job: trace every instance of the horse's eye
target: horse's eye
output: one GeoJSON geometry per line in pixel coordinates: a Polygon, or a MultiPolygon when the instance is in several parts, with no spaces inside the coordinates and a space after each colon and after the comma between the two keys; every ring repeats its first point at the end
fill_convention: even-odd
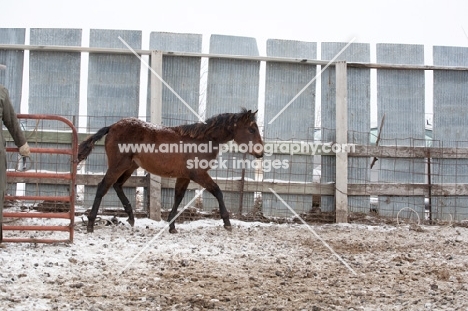
{"type": "Polygon", "coordinates": [[[251,134],[255,133],[255,129],[253,128],[249,128],[248,130],[251,134]]]}

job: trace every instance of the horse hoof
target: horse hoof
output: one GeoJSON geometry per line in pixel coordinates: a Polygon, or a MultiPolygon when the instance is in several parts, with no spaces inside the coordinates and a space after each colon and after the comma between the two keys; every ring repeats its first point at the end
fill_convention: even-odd
{"type": "Polygon", "coordinates": [[[178,232],[175,228],[171,228],[169,231],[169,233],[174,234],[178,233],[178,232]]]}
{"type": "Polygon", "coordinates": [[[230,226],[225,225],[224,227],[227,231],[232,232],[232,226],[228,225],[230,226]]]}
{"type": "Polygon", "coordinates": [[[131,226],[132,227],[134,227],[135,221],[136,220],[128,218],[127,221],[131,226]]]}
{"type": "Polygon", "coordinates": [[[93,227],[87,227],[87,233],[93,233],[94,229],[93,227]]]}

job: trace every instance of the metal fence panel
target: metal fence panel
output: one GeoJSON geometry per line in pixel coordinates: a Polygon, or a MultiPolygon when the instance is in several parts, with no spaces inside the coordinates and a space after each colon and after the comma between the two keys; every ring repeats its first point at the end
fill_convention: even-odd
{"type": "MultiPolygon", "coordinates": [[[[425,75],[423,70],[406,70],[400,71],[396,70],[378,69],[377,74],[378,124],[385,117],[384,126],[380,129],[381,141],[380,145],[421,146],[425,146],[425,75]]],[[[425,159],[379,159],[380,168],[379,175],[379,182],[425,183],[425,159]]],[[[385,64],[424,64],[424,47],[420,45],[386,44],[377,44],[377,62],[385,64]]],[[[379,196],[379,215],[396,216],[401,209],[407,207],[413,208],[423,220],[425,211],[424,196],[405,197],[395,196],[379,196]]]]}
{"type": "MultiPolygon", "coordinates": [[[[199,101],[200,79],[201,58],[191,57],[183,57],[163,56],[163,60],[162,77],[192,109],[198,113],[199,109],[199,101]]],[[[150,36],[150,50],[156,50],[178,52],[190,52],[201,53],[202,47],[202,35],[198,34],[182,34],[159,32],[153,32],[150,36]]],[[[198,122],[198,119],[174,93],[165,86],[163,86],[162,95],[162,123],[166,126],[175,126],[183,124],[198,122]]],[[[161,191],[161,206],[164,208],[172,208],[174,197],[174,189],[163,189],[161,191]]],[[[195,190],[187,190],[183,200],[181,203],[181,207],[186,205],[195,195],[195,190]]],[[[150,100],[151,92],[148,92],[147,119],[150,122],[150,100]]],[[[150,86],[152,72],[149,73],[148,85],[150,86]]]]}
{"type": "MultiPolygon", "coordinates": [[[[370,69],[347,68],[347,76],[348,96],[347,100],[348,108],[348,143],[368,145],[369,141],[370,121],[370,69]]],[[[321,129],[323,142],[332,142],[336,141],[336,122],[336,76],[334,67],[328,67],[321,76],[321,129]]],[[[349,157],[348,162],[348,183],[360,183],[364,184],[370,180],[369,158],[357,158],[349,157]]],[[[352,62],[370,62],[370,45],[362,43],[353,43],[343,51],[337,59],[352,62]]],[[[334,182],[336,173],[335,167],[336,163],[335,157],[322,155],[321,160],[321,183],[334,182]]],[[[321,57],[325,60],[333,59],[348,43],[339,43],[331,42],[321,44],[321,57]]],[[[370,198],[365,196],[348,197],[348,203],[352,212],[368,212],[370,208],[370,198]]],[[[322,196],[321,205],[322,211],[334,211],[334,197],[328,196],[322,196]]]]}
{"type": "MultiPolygon", "coordinates": [[[[306,88],[296,99],[291,102],[315,76],[318,68],[314,65],[267,62],[266,67],[265,94],[265,120],[264,135],[265,141],[294,141],[298,144],[303,143],[312,143],[314,139],[315,107],[315,101],[316,85],[315,81],[306,88]],[[291,103],[282,113],[278,115],[289,102],[291,103]]],[[[287,164],[287,168],[283,166],[279,169],[272,169],[264,170],[263,175],[264,180],[274,181],[292,182],[298,185],[312,182],[314,178],[314,157],[309,155],[273,155],[264,157],[264,162],[280,161],[287,164]]],[[[309,42],[269,39],[267,43],[267,56],[312,59],[317,59],[317,43],[309,42]]],[[[275,195],[267,192],[262,194],[262,205],[264,214],[268,216],[291,216],[292,212],[278,200],[275,195]]],[[[293,195],[281,194],[282,198],[297,212],[301,213],[309,211],[312,207],[313,200],[312,195],[293,195]]]]}
{"type": "MultiPolygon", "coordinates": [[[[20,50],[0,50],[0,64],[6,65],[6,70],[0,70],[0,84],[4,85],[8,89],[11,102],[16,112],[20,113],[20,107],[22,91],[22,79],[23,73],[24,51],[20,50]]],[[[0,28],[0,44],[25,44],[25,28],[0,28]]]]}
{"type": "MultiPolygon", "coordinates": [[[[0,63],[8,67],[4,70],[0,70],[0,83],[8,89],[11,102],[15,111],[19,114],[22,95],[22,84],[24,55],[24,51],[20,50],[0,50],[0,63]]],[[[0,44],[25,44],[25,28],[0,28],[0,44]]],[[[7,169],[13,169],[17,168],[18,160],[16,157],[7,159],[7,169]]],[[[14,194],[16,193],[16,183],[8,183],[5,193],[14,194]]],[[[21,124],[24,123],[20,121],[21,124]]]]}
{"type": "MultiPolygon", "coordinates": [[[[137,117],[139,109],[140,75],[141,62],[135,55],[123,55],[90,53],[89,58],[87,107],[88,119],[88,130],[93,133],[102,127],[110,125],[125,117],[137,117]]],[[[142,39],[142,31],[90,29],[90,47],[113,48],[126,48],[119,38],[120,37],[130,46],[135,49],[141,49],[142,39]]],[[[97,146],[86,161],[86,172],[103,173],[107,168],[104,147],[97,146]]],[[[121,203],[112,188],[111,188],[102,201],[101,207],[120,207],[121,203]]],[[[91,186],[85,186],[84,206],[92,205],[97,187],[91,186]]],[[[136,188],[124,188],[124,192],[132,203],[136,200],[136,188]]]]}
{"type": "MultiPolygon", "coordinates": [[[[255,112],[258,108],[259,82],[259,73],[260,65],[258,61],[219,59],[210,58],[209,62],[206,103],[206,108],[205,112],[206,118],[222,113],[239,113],[242,106],[255,112]]],[[[259,56],[256,40],[254,38],[217,35],[212,35],[210,42],[210,53],[215,54],[244,55],[259,56]]],[[[210,171],[210,176],[229,179],[240,178],[243,170],[229,165],[227,169],[214,169],[210,171]]],[[[236,193],[224,193],[224,198],[227,204],[228,209],[234,210],[239,204],[240,194],[236,193]]],[[[212,195],[203,192],[204,208],[217,208],[218,204],[212,195]]],[[[232,163],[232,160],[237,160],[242,159],[243,155],[238,153],[221,155],[223,160],[229,159],[227,163],[232,163]]],[[[245,170],[245,178],[254,179],[254,169],[245,170]]],[[[253,204],[253,193],[243,195],[253,204]]],[[[248,161],[252,159],[251,156],[247,156],[248,161]]]]}
{"type": "MultiPolygon", "coordinates": [[[[31,51],[29,66],[29,97],[28,114],[53,114],[65,117],[72,121],[74,117],[78,117],[79,104],[80,74],[81,54],[76,52],[57,52],[31,51]]],[[[81,29],[68,29],[34,28],[30,30],[30,45],[39,45],[81,46],[82,33],[81,29]]],[[[32,169],[39,170],[69,171],[70,167],[69,157],[65,157],[61,155],[35,154],[31,157],[36,164],[32,169]]],[[[31,135],[28,139],[31,146],[35,147],[34,134],[37,130],[45,131],[49,130],[54,131],[64,129],[64,125],[53,121],[43,121],[38,129],[37,122],[30,120],[27,124],[26,129],[31,131],[31,135]]],[[[44,185],[26,184],[26,193],[30,194],[39,193],[68,193],[69,189],[65,186],[57,185],[44,185]]],[[[54,144],[40,144],[40,147],[58,147],[54,144]]]]}
{"type": "MultiPolygon", "coordinates": [[[[176,92],[186,103],[182,102],[170,89],[163,85],[162,98],[162,117],[163,125],[170,126],[176,126],[181,124],[192,123],[199,121],[197,117],[187,108],[186,104],[196,112],[198,113],[199,109],[200,85],[200,78],[201,58],[193,57],[179,57],[163,55],[163,72],[162,77],[176,92]]],[[[150,42],[149,46],[151,50],[157,50],[175,52],[186,52],[201,53],[202,49],[202,35],[198,34],[184,34],[160,32],[152,32],[150,36],[150,42]]],[[[147,119],[150,122],[150,92],[148,92],[147,119]]],[[[152,72],[149,72],[148,86],[150,84],[152,72]]]]}
{"type": "MultiPolygon", "coordinates": [[[[70,119],[78,115],[79,105],[80,73],[80,67],[81,57],[80,53],[72,52],[54,52],[30,51],[29,88],[29,103],[28,112],[32,114],[46,114],[51,113],[63,116],[70,119]]],[[[45,29],[36,28],[31,29],[30,40],[31,45],[52,45],[75,46],[81,46],[81,29],[45,29]]]]}
{"type": "MultiPolygon", "coordinates": [[[[468,147],[468,116],[466,112],[468,93],[468,72],[448,71],[435,71],[433,76],[434,86],[434,97],[433,101],[434,109],[433,140],[437,143],[446,148],[468,147]]],[[[432,183],[468,183],[468,159],[432,159],[432,183]]],[[[453,196],[451,197],[433,197],[432,203],[433,219],[464,221],[468,215],[468,196],[453,196]]],[[[460,47],[434,46],[433,51],[433,59],[434,65],[453,66],[468,66],[468,48],[460,47]]]]}
{"type": "MultiPolygon", "coordinates": [[[[124,117],[137,117],[139,109],[140,73],[141,62],[135,55],[127,55],[105,54],[90,53],[89,58],[87,110],[89,116],[88,127],[89,131],[95,131],[104,126],[110,125],[124,117]],[[108,118],[103,119],[104,116],[108,118]]],[[[118,30],[110,30],[90,29],[90,47],[113,48],[127,48],[119,38],[120,36],[132,49],[141,49],[142,37],[141,31],[118,30]]]]}

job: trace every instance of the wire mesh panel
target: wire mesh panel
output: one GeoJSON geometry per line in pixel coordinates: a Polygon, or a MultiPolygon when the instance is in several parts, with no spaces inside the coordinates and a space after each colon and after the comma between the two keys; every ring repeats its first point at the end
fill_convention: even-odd
{"type": "MultiPolygon", "coordinates": [[[[195,114],[185,105],[187,105],[198,113],[199,109],[200,78],[201,58],[191,57],[185,57],[163,56],[162,79],[182,98],[183,102],[169,89],[163,85],[162,96],[162,123],[166,126],[177,126],[177,125],[194,123],[199,121],[195,114]]],[[[190,52],[201,53],[202,45],[202,35],[196,34],[181,34],[157,32],[153,32],[150,36],[150,49],[155,50],[178,52],[190,52]]],[[[174,188],[169,189],[163,188],[161,191],[161,205],[163,209],[171,209],[174,201],[174,188]]],[[[187,190],[187,191],[180,206],[184,206],[195,196],[195,190],[187,190]]],[[[151,92],[148,92],[147,117],[147,121],[151,121],[150,108],[150,100],[151,92]]],[[[151,71],[148,83],[150,86],[153,73],[151,71]]]]}
{"type": "MultiPolygon", "coordinates": [[[[265,90],[265,109],[264,138],[266,145],[266,155],[264,159],[263,180],[267,182],[294,183],[296,191],[305,195],[279,193],[283,200],[298,213],[308,212],[312,209],[313,199],[312,195],[307,193],[305,185],[314,182],[314,158],[308,150],[290,150],[289,154],[283,150],[290,149],[286,146],[308,146],[314,143],[315,105],[315,80],[304,91],[303,88],[315,78],[317,69],[315,65],[267,62],[266,67],[265,90]]],[[[267,43],[267,55],[274,57],[283,57],[307,59],[317,59],[317,43],[269,39],[267,43]]],[[[284,217],[293,216],[292,212],[273,194],[265,191],[262,195],[262,204],[264,216],[284,217]]]]}
{"type": "MultiPolygon", "coordinates": [[[[140,75],[141,62],[135,55],[123,55],[90,53],[89,58],[87,108],[88,117],[87,122],[87,128],[90,133],[94,133],[102,127],[110,125],[125,117],[137,117],[139,109],[140,75]]],[[[90,47],[113,48],[126,48],[119,38],[123,39],[128,45],[135,49],[141,49],[141,31],[115,30],[106,30],[90,29],[90,47]]],[[[86,161],[85,172],[89,174],[103,174],[107,169],[105,151],[102,145],[98,144],[86,161]]],[[[101,207],[122,207],[121,203],[114,191],[111,189],[102,200],[101,207]]],[[[84,206],[88,207],[93,204],[97,186],[85,186],[84,197],[84,206]]],[[[136,201],[136,188],[125,187],[124,192],[132,204],[136,201]]]]}
{"type": "MultiPolygon", "coordinates": [[[[205,117],[208,118],[221,113],[239,113],[242,106],[255,112],[258,108],[259,78],[260,63],[257,61],[219,59],[209,58],[205,117]]],[[[215,54],[245,55],[258,56],[259,54],[255,38],[215,35],[211,35],[210,44],[210,53],[215,54]]],[[[229,180],[240,179],[243,173],[243,165],[237,166],[239,160],[244,158],[239,152],[220,155],[219,162],[226,161],[226,166],[210,170],[210,175],[218,180],[219,185],[230,183],[229,180]]],[[[238,212],[239,202],[242,195],[234,192],[223,192],[227,208],[234,212],[238,212]]],[[[210,210],[218,207],[218,202],[211,194],[203,192],[203,208],[210,210]]],[[[253,180],[255,176],[255,170],[251,168],[244,169],[245,179],[253,180]]],[[[247,193],[242,196],[254,205],[254,193],[247,193]]],[[[246,159],[251,163],[252,158],[249,154],[246,159]]]]}
{"type": "MultiPolygon", "coordinates": [[[[423,71],[413,70],[398,71],[394,70],[382,69],[377,71],[377,97],[378,123],[385,117],[383,125],[379,130],[382,141],[379,145],[425,146],[425,77],[423,71]]],[[[426,183],[425,173],[425,159],[390,159],[379,159],[379,181],[394,183],[426,183]]],[[[421,45],[377,44],[377,62],[385,64],[424,64],[424,47],[421,45]]],[[[399,196],[379,196],[378,214],[395,217],[402,208],[410,207],[416,210],[422,220],[425,212],[424,196],[403,197],[399,196]]]]}
{"type": "MultiPolygon", "coordinates": [[[[369,141],[370,119],[370,69],[347,68],[347,76],[348,95],[347,99],[348,109],[348,143],[368,145],[369,141]]],[[[336,76],[334,67],[329,67],[321,75],[322,102],[321,113],[322,141],[328,143],[336,141],[336,127],[341,125],[335,123],[336,115],[336,76]]],[[[348,158],[348,182],[364,184],[370,180],[369,162],[368,158],[348,158]]],[[[370,44],[352,43],[338,56],[337,60],[343,60],[355,62],[368,62],[370,58],[370,44]]],[[[334,156],[321,155],[322,170],[321,183],[335,182],[336,173],[335,167],[336,161],[334,156]]],[[[348,197],[348,203],[352,212],[368,212],[370,208],[370,198],[366,196],[348,197]]],[[[321,53],[322,59],[333,59],[348,43],[322,43],[322,49],[321,53]]],[[[323,211],[334,211],[334,197],[328,196],[322,196],[321,207],[323,211]]]]}
{"type": "MultiPolygon", "coordinates": [[[[24,50],[0,50],[0,64],[7,66],[5,70],[0,70],[0,84],[4,85],[8,89],[11,102],[15,111],[20,113],[20,109],[22,90],[22,80],[24,56],[24,50]]],[[[25,44],[25,28],[0,28],[0,44],[25,44]]]]}
{"type": "MultiPolygon", "coordinates": [[[[467,139],[468,135],[468,114],[467,110],[468,86],[468,72],[448,71],[435,71],[433,76],[434,86],[434,112],[433,139],[441,144],[442,148],[464,148],[468,147],[467,139]]],[[[431,181],[435,184],[463,184],[468,183],[468,159],[432,159],[431,181]]],[[[468,218],[468,196],[435,196],[432,200],[433,219],[446,220],[463,220],[468,218]]],[[[435,46],[433,52],[433,59],[434,65],[455,66],[468,66],[468,48],[435,46]]]]}

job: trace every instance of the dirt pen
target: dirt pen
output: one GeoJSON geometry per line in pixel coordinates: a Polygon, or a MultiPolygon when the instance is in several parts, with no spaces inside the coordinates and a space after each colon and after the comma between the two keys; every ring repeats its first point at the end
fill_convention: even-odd
{"type": "Polygon", "coordinates": [[[0,296],[1,308],[5,310],[203,310],[461,310],[467,309],[468,257],[465,250],[468,246],[468,228],[456,226],[428,226],[385,224],[369,217],[365,223],[316,225],[310,226],[349,266],[356,274],[343,265],[305,225],[233,221],[233,232],[224,231],[221,220],[200,220],[178,225],[179,234],[169,234],[165,222],[158,222],[147,219],[137,219],[134,229],[126,225],[124,218],[105,217],[93,234],[88,234],[80,218],[76,219],[74,244],[7,244],[1,249],[0,296]]]}

